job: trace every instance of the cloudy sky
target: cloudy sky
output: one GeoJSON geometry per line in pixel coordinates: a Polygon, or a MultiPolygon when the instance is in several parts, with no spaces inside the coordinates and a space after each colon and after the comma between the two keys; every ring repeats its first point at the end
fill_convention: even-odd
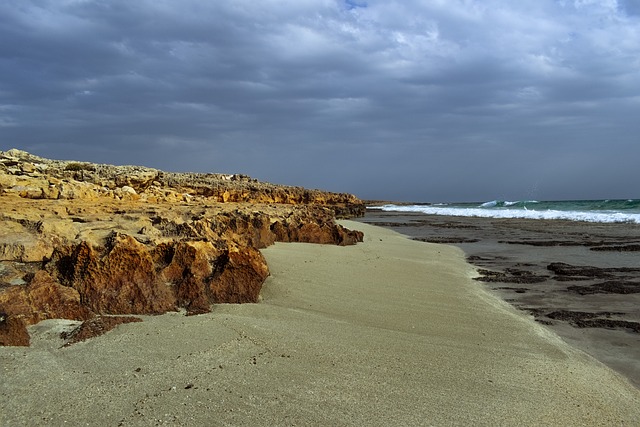
{"type": "Polygon", "coordinates": [[[244,173],[265,181],[354,193],[361,197],[413,201],[477,201],[497,199],[640,198],[640,0],[135,0],[1,0],[0,5],[0,150],[19,148],[46,157],[118,164],[138,164],[174,171],[244,173]]]}

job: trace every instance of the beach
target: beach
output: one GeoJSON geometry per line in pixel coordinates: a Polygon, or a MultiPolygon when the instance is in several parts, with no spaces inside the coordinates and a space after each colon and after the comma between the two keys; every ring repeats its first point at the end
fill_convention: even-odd
{"type": "Polygon", "coordinates": [[[534,316],[535,320],[553,330],[569,343],[587,352],[629,378],[636,386],[640,387],[640,267],[638,255],[640,236],[640,224],[506,218],[483,218],[369,210],[363,221],[388,227],[419,241],[434,242],[455,245],[464,251],[468,260],[482,273],[479,284],[519,309],[534,316]]]}
{"type": "Polygon", "coordinates": [[[31,327],[32,347],[0,347],[0,426],[34,425],[221,425],[283,426],[296,425],[636,425],[640,424],[640,392],[628,379],[582,351],[570,345],[527,312],[514,308],[473,278],[478,276],[462,248],[415,241],[393,231],[353,221],[340,221],[346,227],[365,231],[364,242],[349,247],[281,242],[262,250],[272,273],[263,287],[259,304],[216,304],[211,313],[188,317],[181,313],[142,317],[144,322],[123,325],[102,336],[64,348],[58,334],[75,322],[48,320],[31,327]]]}

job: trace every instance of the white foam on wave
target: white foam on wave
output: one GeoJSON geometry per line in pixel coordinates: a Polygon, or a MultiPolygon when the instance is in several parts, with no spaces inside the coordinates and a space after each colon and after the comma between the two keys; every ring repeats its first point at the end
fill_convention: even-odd
{"type": "Polygon", "coordinates": [[[553,210],[540,211],[530,210],[510,209],[488,210],[480,208],[466,208],[408,205],[409,206],[387,205],[374,207],[369,209],[379,209],[385,211],[408,212],[416,212],[433,215],[474,217],[516,219],[563,220],[592,222],[601,223],[636,223],[640,224],[640,214],[633,214],[614,212],[561,211],[553,210]]]}

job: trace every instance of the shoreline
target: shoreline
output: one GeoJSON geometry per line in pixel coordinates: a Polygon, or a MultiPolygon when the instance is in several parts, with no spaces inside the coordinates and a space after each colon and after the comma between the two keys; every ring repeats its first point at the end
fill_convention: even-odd
{"type": "Polygon", "coordinates": [[[625,246],[627,241],[640,239],[640,224],[604,224],[557,220],[503,219],[428,215],[420,213],[369,211],[361,221],[390,228],[416,240],[453,245],[464,251],[468,261],[482,273],[478,284],[517,308],[534,316],[537,321],[548,327],[572,345],[590,354],[627,377],[636,387],[640,387],[640,269],[637,260],[637,251],[593,250],[603,247],[617,248],[625,246]],[[580,268],[566,268],[566,264],[571,266],[580,268]]]}
{"type": "Polygon", "coordinates": [[[215,305],[211,313],[186,317],[180,312],[145,318],[143,322],[123,325],[104,335],[63,348],[57,334],[65,325],[51,320],[33,326],[33,348],[0,347],[0,367],[4,375],[0,388],[0,425],[26,425],[95,424],[133,426],[154,425],[449,425],[454,424],[497,425],[632,425],[640,423],[640,393],[625,378],[574,347],[473,282],[474,271],[459,248],[413,241],[395,232],[352,221],[340,221],[346,227],[365,231],[364,243],[346,247],[281,242],[262,250],[271,270],[258,304],[215,305]]]}

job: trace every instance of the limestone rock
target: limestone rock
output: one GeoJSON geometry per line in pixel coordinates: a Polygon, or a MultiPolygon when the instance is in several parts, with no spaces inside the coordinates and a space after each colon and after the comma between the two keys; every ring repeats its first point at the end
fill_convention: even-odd
{"type": "Polygon", "coordinates": [[[207,290],[207,286],[219,262],[219,258],[224,255],[224,250],[217,248],[209,241],[193,241],[191,242],[181,242],[172,247],[166,245],[161,251],[168,266],[161,271],[162,278],[171,285],[178,305],[185,308],[189,314],[198,314],[208,312],[212,302],[207,290]]]}
{"type": "Polygon", "coordinates": [[[64,182],[59,185],[58,198],[61,199],[89,199],[89,200],[97,198],[108,193],[107,191],[89,183],[76,181],[70,181],[68,182],[64,182]]]}
{"type": "MultiPolygon", "coordinates": [[[[106,315],[159,314],[184,308],[189,315],[208,312],[212,304],[257,302],[262,284],[270,272],[260,250],[278,241],[347,245],[362,241],[362,233],[345,229],[335,223],[335,216],[362,215],[365,206],[355,196],[261,183],[244,175],[169,173],[137,166],[115,166],[44,159],[15,149],[0,154],[0,345],[29,345],[27,326],[49,318],[87,320],[106,315]]],[[[92,334],[119,320],[93,320],[86,324],[84,334],[92,334]]]]}
{"type": "Polygon", "coordinates": [[[0,189],[16,192],[24,197],[40,198],[91,199],[98,197],[114,197],[113,191],[118,188],[131,187],[143,200],[176,202],[195,197],[203,198],[218,203],[265,203],[315,205],[324,206],[333,210],[337,218],[360,216],[364,215],[364,203],[351,194],[326,192],[319,190],[311,190],[299,187],[277,185],[261,182],[241,174],[230,175],[207,173],[171,173],[138,166],[117,166],[45,159],[19,150],[13,149],[0,153],[0,189]],[[21,176],[25,179],[24,168],[28,170],[36,169],[44,173],[49,180],[62,180],[59,184],[51,182],[52,187],[42,182],[32,186],[27,186],[22,190],[10,190],[18,184],[12,180],[11,176],[21,176]]]}
{"type": "Polygon", "coordinates": [[[212,302],[217,303],[227,302],[228,303],[236,303],[257,302],[259,294],[262,284],[269,274],[268,268],[265,260],[261,253],[256,249],[249,246],[241,250],[235,251],[231,251],[220,259],[214,278],[209,285],[212,296],[212,302]]]}
{"type": "Polygon", "coordinates": [[[0,261],[33,262],[37,262],[42,261],[50,257],[53,252],[53,246],[43,238],[26,233],[14,234],[0,233],[0,261]]]}
{"type": "Polygon", "coordinates": [[[30,337],[24,320],[16,316],[11,316],[0,311],[0,346],[30,346],[30,337]]]}
{"type": "Polygon", "coordinates": [[[33,277],[27,286],[17,285],[6,288],[0,293],[0,312],[5,319],[4,326],[0,321],[0,336],[5,336],[0,341],[5,340],[14,344],[3,344],[6,345],[28,345],[28,340],[24,340],[24,334],[28,335],[26,327],[42,320],[54,318],[63,318],[75,320],[89,319],[94,314],[81,302],[79,293],[73,289],[60,284],[51,278],[45,270],[39,270],[33,277]]]}
{"type": "Polygon", "coordinates": [[[152,183],[158,178],[159,172],[152,169],[142,168],[138,170],[131,170],[126,174],[116,175],[115,180],[116,187],[128,187],[136,192],[139,191],[143,191],[151,186],[152,183]]]}
{"type": "Polygon", "coordinates": [[[134,316],[119,316],[115,317],[107,316],[99,316],[83,322],[81,325],[68,332],[63,332],[60,337],[66,341],[63,347],[67,347],[71,345],[103,334],[113,329],[118,325],[123,324],[143,321],[139,318],[134,316]]]}

